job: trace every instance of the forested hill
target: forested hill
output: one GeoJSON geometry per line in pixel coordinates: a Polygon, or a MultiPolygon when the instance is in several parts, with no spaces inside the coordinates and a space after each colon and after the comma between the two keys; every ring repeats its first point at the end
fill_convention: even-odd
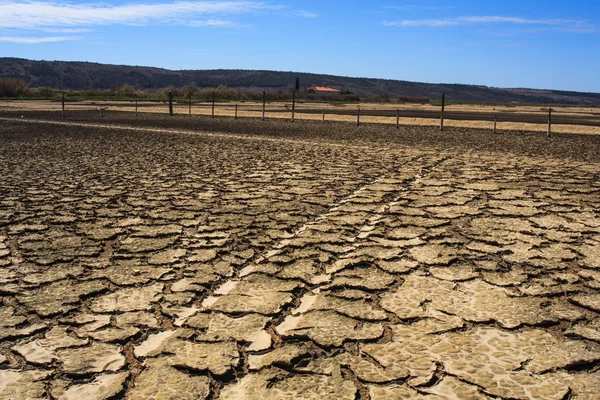
{"type": "Polygon", "coordinates": [[[180,87],[193,82],[200,88],[224,85],[236,89],[265,90],[269,91],[288,90],[293,88],[297,76],[300,80],[302,87],[316,85],[343,88],[360,96],[380,96],[394,99],[399,96],[424,97],[431,99],[439,99],[444,91],[449,100],[476,102],[562,103],[571,104],[600,105],[600,94],[549,90],[519,89],[504,89],[470,85],[454,84],[433,84],[394,80],[367,78],[358,78],[306,73],[246,70],[171,70],[149,67],[116,65],[82,62],[48,61],[37,61],[14,58],[0,58],[0,78],[19,78],[25,80],[30,87],[50,87],[58,89],[111,89],[126,83],[138,89],[149,90],[157,90],[170,85],[180,87]]]}

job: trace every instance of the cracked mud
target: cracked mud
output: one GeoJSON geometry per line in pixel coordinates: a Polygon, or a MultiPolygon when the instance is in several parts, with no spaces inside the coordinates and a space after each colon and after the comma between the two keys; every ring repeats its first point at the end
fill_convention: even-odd
{"type": "Polygon", "coordinates": [[[557,153],[551,157],[495,151],[418,146],[360,138],[346,141],[339,125],[322,137],[280,137],[270,134],[180,133],[93,126],[94,121],[82,119],[75,123],[45,124],[4,120],[0,130],[0,171],[2,178],[0,210],[0,399],[374,399],[597,399],[600,392],[600,161],[576,161],[557,153]]]}

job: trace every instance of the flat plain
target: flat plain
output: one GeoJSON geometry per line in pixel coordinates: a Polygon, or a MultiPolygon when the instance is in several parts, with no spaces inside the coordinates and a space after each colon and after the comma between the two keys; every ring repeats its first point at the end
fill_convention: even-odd
{"type": "MultiPolygon", "coordinates": [[[[538,106],[514,104],[505,105],[450,104],[445,106],[447,111],[445,123],[446,127],[492,130],[494,125],[494,114],[498,114],[497,130],[502,131],[512,131],[547,132],[547,106],[538,106]],[[472,113],[478,117],[452,119],[451,113],[472,113]],[[537,122],[530,121],[532,116],[537,117],[537,122]],[[525,114],[530,117],[521,120],[525,114]]],[[[440,106],[431,104],[366,103],[362,101],[359,105],[362,113],[360,121],[364,123],[388,125],[396,125],[396,110],[414,115],[425,114],[418,117],[410,116],[401,116],[399,123],[404,126],[425,126],[434,127],[440,125],[440,106]],[[376,115],[382,112],[388,116],[376,115]]],[[[556,133],[585,134],[600,135],[600,110],[596,107],[572,106],[552,106],[554,121],[552,131],[556,133]],[[574,123],[561,123],[561,120],[581,120],[580,124],[574,123]]],[[[321,121],[324,117],[327,122],[356,122],[357,104],[325,103],[317,103],[303,100],[295,105],[295,119],[307,121],[321,121]]],[[[236,112],[240,118],[262,118],[262,103],[250,101],[234,102],[216,102],[214,116],[233,118],[236,112]]],[[[95,111],[99,115],[100,111],[117,111],[133,113],[137,110],[133,101],[78,101],[66,103],[67,111],[95,111]]],[[[60,101],[35,100],[0,100],[0,110],[27,111],[51,111],[60,112],[61,106],[60,101]]],[[[193,115],[195,117],[209,116],[213,113],[211,101],[194,102],[190,110],[189,104],[174,103],[174,114],[181,116],[193,115]]],[[[291,119],[292,100],[267,102],[265,106],[265,118],[271,120],[280,120],[291,119]]],[[[137,113],[167,114],[169,111],[167,102],[147,101],[139,100],[137,113]]]]}
{"type": "Polygon", "coordinates": [[[487,130],[449,128],[446,132],[419,126],[387,127],[349,124],[194,118],[108,113],[101,119],[93,112],[73,112],[63,119],[54,112],[1,113],[0,122],[0,399],[50,398],[63,399],[423,399],[597,399],[600,386],[600,138],[588,135],[546,135],[521,131],[493,135],[487,130]]]}

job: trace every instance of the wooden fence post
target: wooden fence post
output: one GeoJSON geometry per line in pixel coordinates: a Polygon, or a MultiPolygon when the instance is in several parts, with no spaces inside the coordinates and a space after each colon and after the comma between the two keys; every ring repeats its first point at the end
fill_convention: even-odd
{"type": "Polygon", "coordinates": [[[61,114],[64,119],[65,116],[65,95],[63,91],[62,96],[62,114],[61,114]]]}
{"type": "Polygon", "coordinates": [[[265,118],[265,114],[266,98],[266,91],[263,91],[263,97],[262,114],[262,119],[264,122],[265,118]]]}
{"type": "Polygon", "coordinates": [[[322,117],[322,122],[324,125],[325,121],[325,111],[323,108],[322,117]]]}
{"type": "Polygon", "coordinates": [[[396,127],[398,130],[399,126],[399,120],[400,116],[399,109],[397,109],[396,122],[396,127]]]}
{"type": "Polygon", "coordinates": [[[494,122],[493,133],[496,134],[497,130],[497,116],[498,115],[494,114],[494,122]]]}
{"type": "Polygon", "coordinates": [[[236,119],[237,121],[238,115],[238,106],[239,105],[235,104],[235,110],[234,119],[236,119]]]}
{"type": "Polygon", "coordinates": [[[295,114],[295,91],[296,93],[295,89],[293,92],[293,96],[292,111],[291,121],[292,123],[294,122],[295,114]]]}
{"type": "Polygon", "coordinates": [[[212,98],[212,105],[211,114],[211,118],[214,118],[215,104],[215,91],[213,91],[212,98]]]}
{"type": "Polygon", "coordinates": [[[357,109],[357,124],[355,125],[360,126],[360,106],[358,106],[357,109]]]}
{"type": "Polygon", "coordinates": [[[547,137],[549,137],[551,136],[552,126],[552,108],[550,107],[548,111],[548,126],[547,137]]]}
{"type": "Polygon", "coordinates": [[[300,90],[300,86],[299,79],[300,78],[296,77],[295,88],[294,86],[293,95],[292,113],[292,117],[291,121],[292,123],[294,122],[295,114],[295,93],[300,90]]]}
{"type": "Polygon", "coordinates": [[[444,129],[444,121],[445,103],[445,93],[443,93],[442,98],[442,107],[441,112],[440,127],[440,131],[443,131],[444,129]]]}
{"type": "Polygon", "coordinates": [[[138,114],[138,101],[136,98],[135,103],[135,115],[137,118],[138,114]]]}
{"type": "Polygon", "coordinates": [[[192,94],[190,90],[189,99],[189,117],[191,117],[192,113],[192,94]]]}
{"type": "Polygon", "coordinates": [[[172,91],[170,91],[168,92],[169,110],[169,115],[172,116],[173,116],[173,104],[172,102],[173,98],[172,91]]]}

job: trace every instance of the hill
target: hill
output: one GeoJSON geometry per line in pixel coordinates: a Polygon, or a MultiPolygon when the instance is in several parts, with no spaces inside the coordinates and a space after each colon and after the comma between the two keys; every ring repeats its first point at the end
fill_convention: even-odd
{"type": "Polygon", "coordinates": [[[26,81],[30,87],[47,87],[78,90],[93,89],[111,89],[126,83],[138,89],[149,90],[158,90],[170,85],[180,87],[193,82],[200,88],[215,87],[222,84],[235,89],[276,91],[291,90],[298,76],[302,87],[321,86],[343,88],[361,96],[378,96],[394,99],[399,96],[424,97],[438,100],[444,91],[448,99],[469,102],[488,102],[551,103],[593,105],[600,104],[600,94],[551,90],[522,89],[506,89],[472,85],[454,84],[435,84],[371,78],[358,78],[306,73],[250,70],[172,70],[150,67],[116,65],[82,62],[50,61],[38,61],[15,58],[0,58],[0,78],[19,78],[26,81]]]}

